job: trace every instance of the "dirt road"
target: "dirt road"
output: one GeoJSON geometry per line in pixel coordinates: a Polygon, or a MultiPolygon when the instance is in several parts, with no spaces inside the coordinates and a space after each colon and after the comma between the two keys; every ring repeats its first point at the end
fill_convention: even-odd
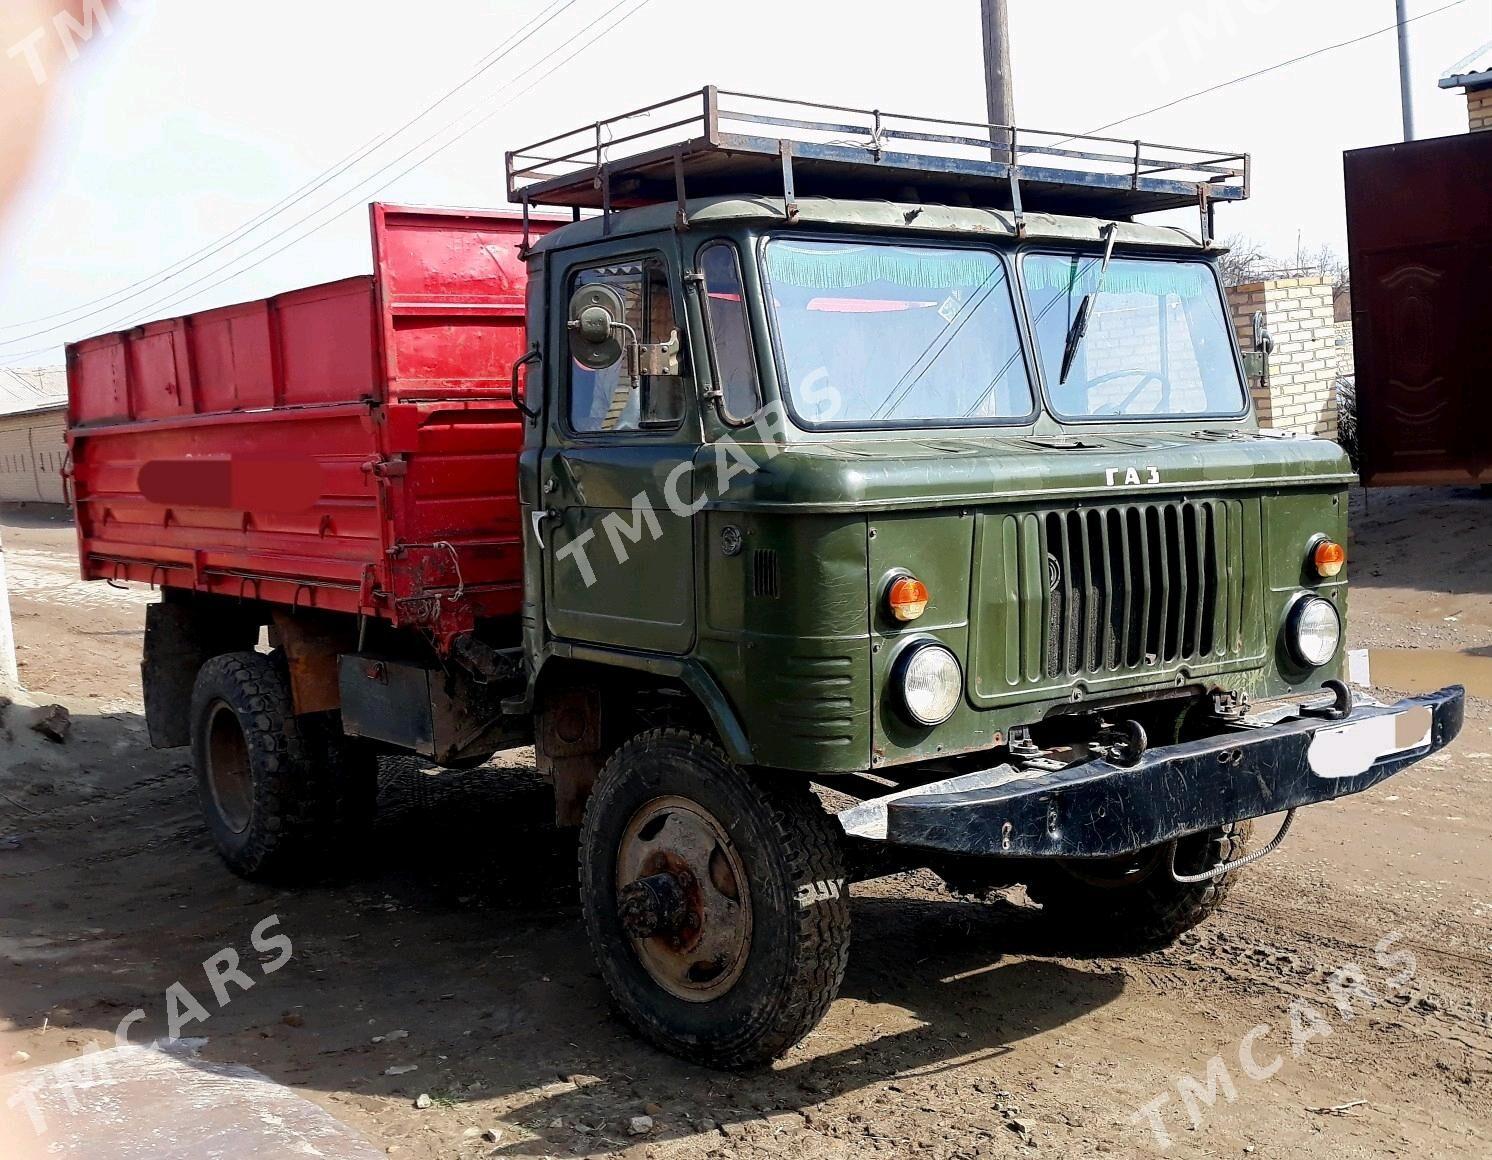
{"type": "MultiPolygon", "coordinates": [[[[1171,950],[1123,960],[1086,957],[1077,934],[1056,929],[1019,898],[983,903],[951,898],[929,874],[855,887],[855,949],[843,994],[820,1029],[770,1072],[742,1078],[695,1069],[643,1047],[610,1018],[577,921],[572,839],[551,829],[527,753],[475,774],[430,776],[412,762],[386,764],[377,848],[347,881],[295,894],[240,883],[222,870],[199,825],[184,754],[147,748],[136,673],[145,595],[75,582],[68,526],[13,512],[3,516],[24,679],[75,713],[75,738],[41,767],[0,770],[0,1071],[63,1059],[112,1040],[123,1017],[145,1012],[128,1030],[136,1042],[165,1034],[170,1014],[201,1017],[174,1030],[209,1039],[204,1058],[247,1064],[304,1092],[394,1155],[416,1158],[488,1155],[674,1157],[1020,1156],[1492,1156],[1492,707],[1478,697],[1456,746],[1372,793],[1305,812],[1285,848],[1246,874],[1227,911],[1171,950]],[[231,946],[244,972],[219,1002],[201,964],[231,946]],[[277,933],[294,941],[288,962],[268,940],[277,933]],[[635,1136],[631,1118],[647,1115],[653,1128],[635,1136]]],[[[1492,502],[1471,491],[1407,491],[1354,497],[1352,644],[1383,652],[1396,684],[1436,687],[1445,675],[1485,681],[1492,664],[1492,502]]]]}

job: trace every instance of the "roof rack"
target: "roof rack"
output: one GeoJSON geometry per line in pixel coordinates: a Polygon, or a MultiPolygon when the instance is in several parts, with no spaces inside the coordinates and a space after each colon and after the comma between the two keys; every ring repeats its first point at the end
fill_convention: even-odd
{"type": "Polygon", "coordinates": [[[513,150],[506,155],[509,198],[516,203],[611,210],[677,200],[680,226],[687,226],[686,196],[781,194],[792,218],[799,196],[875,197],[1011,209],[1021,228],[1026,210],[1116,218],[1189,206],[1201,209],[1204,239],[1211,239],[1214,203],[1241,200],[1250,193],[1249,155],[1161,145],[1143,141],[905,115],[728,91],[709,86],[513,150]]]}

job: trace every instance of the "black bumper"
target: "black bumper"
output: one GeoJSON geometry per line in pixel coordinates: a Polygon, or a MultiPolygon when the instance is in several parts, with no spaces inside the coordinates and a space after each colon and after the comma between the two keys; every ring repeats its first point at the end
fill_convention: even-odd
{"type": "Polygon", "coordinates": [[[1458,735],[1464,720],[1464,688],[1452,686],[1430,695],[1412,698],[1391,706],[1360,706],[1345,718],[1300,717],[1262,728],[1238,728],[1208,739],[1149,750],[1130,768],[1099,759],[1055,772],[991,771],[995,786],[904,796],[885,802],[885,839],[889,844],[974,855],[1017,857],[1101,858],[1122,855],[1231,822],[1255,818],[1364,791],[1445,746],[1458,735]],[[1313,768],[1341,749],[1342,731],[1328,737],[1313,751],[1316,734],[1387,716],[1395,719],[1355,730],[1352,737],[1385,735],[1409,727],[1423,728],[1426,708],[1430,715],[1428,738],[1411,748],[1382,754],[1360,772],[1329,777],[1313,768]]]}

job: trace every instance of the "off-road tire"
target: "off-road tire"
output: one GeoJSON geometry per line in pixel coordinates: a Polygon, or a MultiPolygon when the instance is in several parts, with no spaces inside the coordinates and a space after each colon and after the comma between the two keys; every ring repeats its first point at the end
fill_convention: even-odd
{"type": "Polygon", "coordinates": [[[839,830],[805,784],[751,775],[730,762],[718,746],[696,734],[676,729],[655,729],[621,745],[603,767],[584,814],[579,849],[581,903],[588,937],[615,1009],[641,1035],[667,1052],[713,1067],[736,1070],[760,1066],[785,1053],[818,1024],[839,991],[847,963],[850,939],[847,878],[839,830]],[[745,968],[728,991],[706,1002],[691,1002],[669,993],[647,973],[622,926],[617,905],[618,844],[630,820],[651,800],[672,794],[699,804],[723,824],[744,866],[751,898],[752,930],[745,968]]]}
{"type": "Polygon", "coordinates": [[[298,717],[297,722],[309,764],[307,770],[307,792],[312,795],[308,805],[316,814],[313,826],[320,838],[328,843],[328,852],[352,857],[364,852],[377,813],[379,767],[375,751],[366,742],[343,735],[340,712],[327,712],[298,717]]]}
{"type": "MultiPolygon", "coordinates": [[[[1164,849],[1152,853],[1149,871],[1132,882],[1099,885],[1077,864],[1058,863],[1033,876],[1026,886],[1028,895],[1058,922],[1070,923],[1074,931],[1113,950],[1149,950],[1169,945],[1185,932],[1197,926],[1223,905],[1243,871],[1239,870],[1199,883],[1179,883],[1171,876],[1169,851],[1164,849]]],[[[1246,855],[1253,830],[1250,822],[1237,822],[1178,840],[1175,863],[1181,874],[1193,874],[1246,855]]]]}
{"type": "Polygon", "coordinates": [[[220,655],[204,663],[195,682],[191,710],[193,764],[204,818],[221,857],[233,872],[249,880],[286,882],[320,875],[347,849],[347,841],[370,824],[377,790],[376,765],[369,751],[342,737],[335,713],[297,718],[293,712],[288,678],[280,661],[273,656],[247,651],[220,655]],[[219,807],[210,784],[210,732],[221,709],[237,720],[247,761],[249,807],[246,827],[237,832],[219,807]]]}

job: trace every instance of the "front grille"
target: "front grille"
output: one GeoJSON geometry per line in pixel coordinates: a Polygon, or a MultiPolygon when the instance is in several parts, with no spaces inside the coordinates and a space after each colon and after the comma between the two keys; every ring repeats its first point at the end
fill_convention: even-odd
{"type": "Polygon", "coordinates": [[[1182,501],[1122,507],[1082,508],[1042,513],[1038,519],[1049,594],[1044,602],[1044,674],[1047,679],[1192,661],[1221,655],[1238,633],[1236,618],[1241,608],[1241,514],[1237,505],[1221,501],[1182,501]]]}

